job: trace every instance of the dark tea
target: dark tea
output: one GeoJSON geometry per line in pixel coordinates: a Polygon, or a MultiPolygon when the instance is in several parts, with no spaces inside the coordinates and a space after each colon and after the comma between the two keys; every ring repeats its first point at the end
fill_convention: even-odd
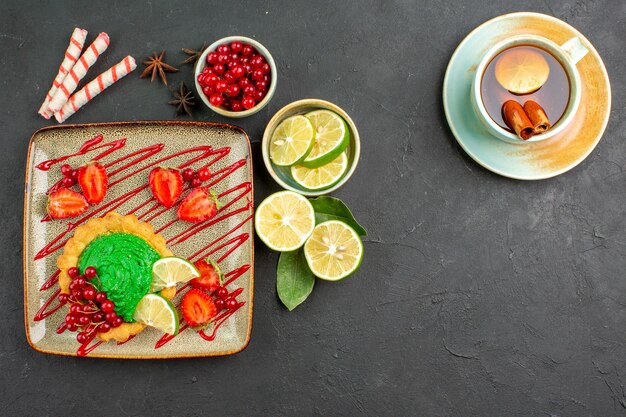
{"type": "Polygon", "coordinates": [[[481,97],[487,111],[493,121],[503,128],[514,133],[513,128],[506,123],[503,113],[503,105],[510,101],[515,101],[522,106],[529,101],[539,105],[545,112],[551,125],[556,124],[563,115],[568,104],[570,93],[567,73],[557,59],[546,51],[538,47],[526,45],[510,47],[496,55],[487,66],[482,77],[481,86],[481,97]]]}

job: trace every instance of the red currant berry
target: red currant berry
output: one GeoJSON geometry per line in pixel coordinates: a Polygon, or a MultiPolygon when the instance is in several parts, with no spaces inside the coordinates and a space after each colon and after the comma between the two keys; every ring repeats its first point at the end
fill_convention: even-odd
{"type": "Polygon", "coordinates": [[[227,82],[223,80],[219,80],[215,85],[215,90],[219,93],[224,93],[228,88],[228,82],[227,82]]]}
{"type": "Polygon", "coordinates": [[[88,325],[91,321],[90,317],[87,315],[81,315],[78,319],[78,323],[81,325],[88,325]]]}
{"type": "Polygon", "coordinates": [[[97,292],[95,297],[95,301],[99,303],[101,303],[107,300],[107,296],[105,292],[97,292]]]}
{"type": "Polygon", "coordinates": [[[105,333],[111,330],[112,325],[106,322],[105,323],[101,323],[97,328],[97,331],[100,332],[105,333]]]}
{"type": "Polygon", "coordinates": [[[84,277],[82,276],[77,276],[73,281],[74,284],[76,288],[79,288],[85,285],[86,283],[86,281],[84,277]]]}
{"type": "Polygon", "coordinates": [[[74,323],[67,325],[67,329],[72,332],[76,331],[78,328],[78,326],[74,323]]]}
{"type": "Polygon", "coordinates": [[[265,96],[265,92],[260,90],[257,90],[253,96],[253,97],[257,103],[258,102],[262,101],[265,96]]]}
{"type": "Polygon", "coordinates": [[[248,86],[253,84],[252,83],[248,78],[247,78],[241,78],[238,83],[238,84],[241,89],[246,89],[244,88],[248,86]]]}
{"type": "Polygon", "coordinates": [[[215,91],[214,87],[212,86],[206,86],[202,88],[202,92],[203,92],[205,96],[210,97],[215,91]]]}
{"type": "Polygon", "coordinates": [[[79,288],[75,288],[71,290],[72,299],[73,298],[74,300],[78,300],[82,299],[82,290],[79,288]]]}
{"type": "Polygon", "coordinates": [[[266,82],[263,80],[258,80],[260,81],[256,81],[255,86],[257,90],[262,91],[268,90],[267,89],[267,82],[266,82]]]}
{"type": "Polygon", "coordinates": [[[215,295],[216,295],[218,299],[222,299],[223,300],[227,298],[229,293],[228,294],[228,290],[224,287],[218,287],[215,291],[215,295]]]}
{"type": "Polygon", "coordinates": [[[224,54],[219,54],[217,60],[217,64],[215,64],[213,68],[215,72],[215,66],[219,64],[223,65],[227,64],[229,60],[228,55],[224,54]]]}
{"type": "Polygon", "coordinates": [[[264,75],[262,70],[258,68],[256,69],[254,69],[252,73],[252,78],[255,80],[263,80],[264,75]]]}
{"type": "Polygon", "coordinates": [[[70,176],[75,179],[77,179],[78,174],[78,170],[74,170],[72,171],[70,176]]]}
{"type": "Polygon", "coordinates": [[[241,54],[245,56],[249,56],[253,54],[254,52],[254,48],[251,46],[246,44],[242,46],[241,54]]]}
{"type": "Polygon", "coordinates": [[[214,93],[209,97],[209,101],[211,105],[218,107],[222,105],[224,101],[224,97],[220,94],[218,93],[214,93]]]}
{"type": "Polygon", "coordinates": [[[217,52],[221,54],[227,54],[230,52],[230,48],[228,44],[222,44],[217,47],[217,52]]]}
{"type": "Polygon", "coordinates": [[[69,295],[65,293],[60,293],[58,297],[58,300],[60,304],[64,304],[68,302],[69,296],[69,295]]]}
{"type": "Polygon", "coordinates": [[[237,53],[242,51],[243,46],[242,42],[238,41],[234,41],[230,43],[230,48],[233,52],[237,53]]]}
{"type": "Polygon", "coordinates": [[[243,108],[242,104],[240,100],[232,100],[231,103],[231,110],[235,112],[239,112],[243,110],[243,108]]]}
{"type": "Polygon", "coordinates": [[[72,167],[68,164],[63,164],[60,168],[62,175],[65,175],[63,176],[67,177],[71,176],[72,171],[73,171],[72,167]]]}
{"type": "Polygon", "coordinates": [[[89,266],[85,269],[84,274],[87,279],[91,279],[95,277],[97,273],[96,268],[92,266],[89,266]]]}
{"type": "Polygon", "coordinates": [[[106,313],[110,312],[114,310],[115,306],[113,302],[109,300],[103,301],[100,307],[102,311],[106,313]]]}
{"type": "Polygon", "coordinates": [[[206,76],[205,77],[207,86],[213,86],[219,81],[219,77],[215,74],[210,74],[206,76]]]}
{"type": "Polygon", "coordinates": [[[216,299],[214,302],[215,308],[216,306],[217,311],[219,311],[223,309],[225,305],[224,300],[220,299],[216,299]]]}
{"type": "Polygon", "coordinates": [[[184,181],[190,181],[194,176],[194,170],[190,168],[185,168],[182,172],[182,176],[184,181]]]}
{"type": "Polygon", "coordinates": [[[96,294],[96,290],[95,289],[91,287],[88,287],[83,290],[83,297],[87,300],[92,300],[94,299],[96,294]]]}
{"type": "Polygon", "coordinates": [[[264,75],[270,73],[271,69],[271,68],[268,63],[264,63],[264,64],[260,66],[260,68],[264,75]]]}
{"type": "Polygon", "coordinates": [[[250,61],[250,63],[254,68],[258,68],[262,66],[265,62],[265,60],[263,56],[261,55],[256,55],[250,61]]]}
{"type": "Polygon", "coordinates": [[[250,63],[250,57],[246,56],[241,56],[239,60],[239,62],[242,66],[250,63]]]}
{"type": "Polygon", "coordinates": [[[212,65],[217,63],[218,61],[218,54],[214,51],[207,53],[206,59],[207,63],[212,65]]]}
{"type": "Polygon", "coordinates": [[[201,186],[202,182],[202,180],[200,178],[196,177],[194,177],[191,181],[190,183],[193,188],[201,186]]]}
{"type": "Polygon", "coordinates": [[[81,312],[82,308],[82,305],[80,304],[75,303],[70,306],[70,313],[76,314],[81,312]]]}
{"type": "Polygon", "coordinates": [[[119,327],[122,323],[123,325],[123,319],[121,317],[117,317],[115,321],[112,324],[113,327],[119,327]]]}
{"type": "Polygon", "coordinates": [[[255,87],[251,84],[243,88],[243,94],[246,95],[252,96],[255,92],[256,91],[255,87]]]}
{"type": "Polygon", "coordinates": [[[243,64],[244,69],[246,73],[246,74],[250,74],[254,69],[249,63],[244,65],[243,64]]]}
{"type": "Polygon", "coordinates": [[[255,99],[252,97],[247,95],[243,97],[242,104],[245,109],[249,109],[253,108],[256,104],[255,99]]]}
{"type": "Polygon", "coordinates": [[[238,62],[240,57],[240,54],[234,51],[229,54],[229,62],[234,62],[232,61],[238,62]]]}
{"type": "Polygon", "coordinates": [[[233,74],[229,71],[230,72],[226,72],[223,76],[223,81],[224,81],[229,84],[234,82],[235,80],[235,78],[233,74]]]}
{"type": "Polygon", "coordinates": [[[225,307],[228,309],[232,309],[236,307],[238,303],[237,302],[235,298],[231,297],[229,297],[229,298],[225,300],[225,307]]]}
{"type": "Polygon", "coordinates": [[[113,311],[106,313],[105,318],[106,321],[112,323],[118,318],[118,315],[113,311]]]}
{"type": "Polygon", "coordinates": [[[76,316],[73,314],[70,313],[65,316],[65,322],[68,324],[72,324],[76,322],[76,316]]]}
{"type": "Polygon", "coordinates": [[[76,337],[77,342],[81,344],[84,344],[88,342],[89,340],[89,338],[86,332],[79,332],[76,337]]]}
{"type": "Polygon", "coordinates": [[[213,68],[214,73],[218,75],[222,75],[225,71],[226,70],[224,65],[222,64],[216,64],[213,68]]]}
{"type": "Polygon", "coordinates": [[[205,66],[201,74],[207,75],[213,73],[212,66],[205,66]]]}
{"type": "Polygon", "coordinates": [[[234,78],[238,79],[244,76],[245,74],[245,70],[242,66],[238,65],[235,66],[233,66],[230,70],[231,75],[232,74],[234,78]]]}
{"type": "Polygon", "coordinates": [[[74,278],[78,276],[80,272],[79,273],[79,269],[75,267],[70,267],[67,272],[70,278],[74,278]]]}
{"type": "Polygon", "coordinates": [[[76,182],[76,180],[74,178],[70,177],[66,177],[62,179],[62,185],[67,188],[72,187],[76,182]]]}
{"type": "Polygon", "coordinates": [[[229,85],[227,91],[228,96],[232,97],[236,97],[240,92],[241,90],[238,84],[233,83],[229,85]]]}
{"type": "Polygon", "coordinates": [[[210,179],[211,175],[211,173],[208,167],[203,167],[199,169],[197,173],[198,174],[198,178],[203,181],[210,179]]]}

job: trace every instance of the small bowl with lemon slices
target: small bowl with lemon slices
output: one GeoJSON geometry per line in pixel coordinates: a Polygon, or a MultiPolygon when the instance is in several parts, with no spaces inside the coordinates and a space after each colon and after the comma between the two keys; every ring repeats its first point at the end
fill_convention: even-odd
{"type": "Polygon", "coordinates": [[[288,104],[277,112],[269,122],[264,132],[262,143],[263,160],[270,174],[283,188],[309,196],[317,196],[330,193],[338,189],[351,177],[357,166],[360,154],[360,141],[357,129],[353,121],[344,110],[332,103],[317,99],[304,99],[288,104]]]}

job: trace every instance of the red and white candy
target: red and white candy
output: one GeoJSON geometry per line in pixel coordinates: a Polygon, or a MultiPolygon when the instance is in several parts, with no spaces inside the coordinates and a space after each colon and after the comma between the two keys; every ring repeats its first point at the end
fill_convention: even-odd
{"type": "Polygon", "coordinates": [[[84,52],[77,61],[56,91],[48,106],[49,112],[54,113],[61,109],[73,93],[80,81],[86,74],[89,68],[96,62],[98,58],[107,48],[109,44],[109,36],[102,31],[90,46],[84,52]]]}
{"type": "Polygon", "coordinates": [[[69,44],[57,74],[50,89],[47,94],[43,103],[38,112],[45,118],[48,119],[51,117],[52,113],[48,111],[48,107],[57,89],[63,82],[67,75],[78,59],[80,55],[88,32],[85,29],[75,28],[70,38],[69,44]]]}
{"type": "Polygon", "coordinates": [[[77,111],[84,105],[111,85],[131,72],[136,68],[136,60],[130,55],[112,67],[99,75],[72,96],[68,100],[59,111],[54,114],[56,119],[59,123],[63,122],[77,111]]]}

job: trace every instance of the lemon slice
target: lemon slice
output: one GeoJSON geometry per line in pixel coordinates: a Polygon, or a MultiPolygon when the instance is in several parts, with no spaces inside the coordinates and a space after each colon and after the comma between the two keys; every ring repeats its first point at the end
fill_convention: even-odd
{"type": "Polygon", "coordinates": [[[308,168],[298,165],[291,167],[291,175],[296,182],[303,187],[309,190],[318,190],[330,187],[338,182],[343,176],[347,170],[348,166],[348,158],[344,152],[331,162],[317,168],[308,168]]]}
{"type": "Polygon", "coordinates": [[[363,244],[357,233],[345,223],[337,220],[332,220],[318,224],[304,246],[305,257],[310,268],[314,275],[324,280],[335,281],[341,280],[356,271],[360,265],[363,255],[363,244]]]}
{"type": "Polygon", "coordinates": [[[549,65],[545,58],[538,52],[527,48],[516,48],[502,53],[495,65],[495,76],[498,82],[507,90],[515,94],[527,94],[538,90],[548,79],[550,71],[549,65]]]}
{"type": "Polygon", "coordinates": [[[170,335],[177,335],[179,327],[179,319],[175,308],[170,301],[156,294],[146,294],[140,301],[137,306],[133,315],[133,319],[138,322],[158,329],[170,335]]]}
{"type": "Polygon", "coordinates": [[[152,267],[152,280],[151,291],[156,292],[169,287],[173,287],[180,282],[186,282],[194,278],[200,277],[200,273],[194,265],[188,261],[184,259],[176,257],[167,257],[157,260],[152,267]]]}
{"type": "Polygon", "coordinates": [[[271,138],[269,148],[270,158],[275,165],[282,166],[290,166],[297,163],[305,158],[310,152],[315,140],[315,132],[313,125],[309,119],[301,115],[297,115],[288,118],[281,122],[274,131],[271,138]]]}
{"type": "Polygon", "coordinates": [[[312,123],[315,130],[315,140],[311,151],[300,164],[301,165],[310,168],[316,168],[326,164],[337,158],[348,146],[350,139],[349,130],[345,121],[338,115],[332,111],[324,110],[316,110],[305,115],[312,123]]]}
{"type": "Polygon", "coordinates": [[[293,251],[302,246],[311,233],[315,225],[314,209],[309,201],[301,195],[290,191],[283,191],[272,194],[268,197],[257,207],[255,217],[255,227],[258,237],[270,248],[277,251],[293,251]]]}

